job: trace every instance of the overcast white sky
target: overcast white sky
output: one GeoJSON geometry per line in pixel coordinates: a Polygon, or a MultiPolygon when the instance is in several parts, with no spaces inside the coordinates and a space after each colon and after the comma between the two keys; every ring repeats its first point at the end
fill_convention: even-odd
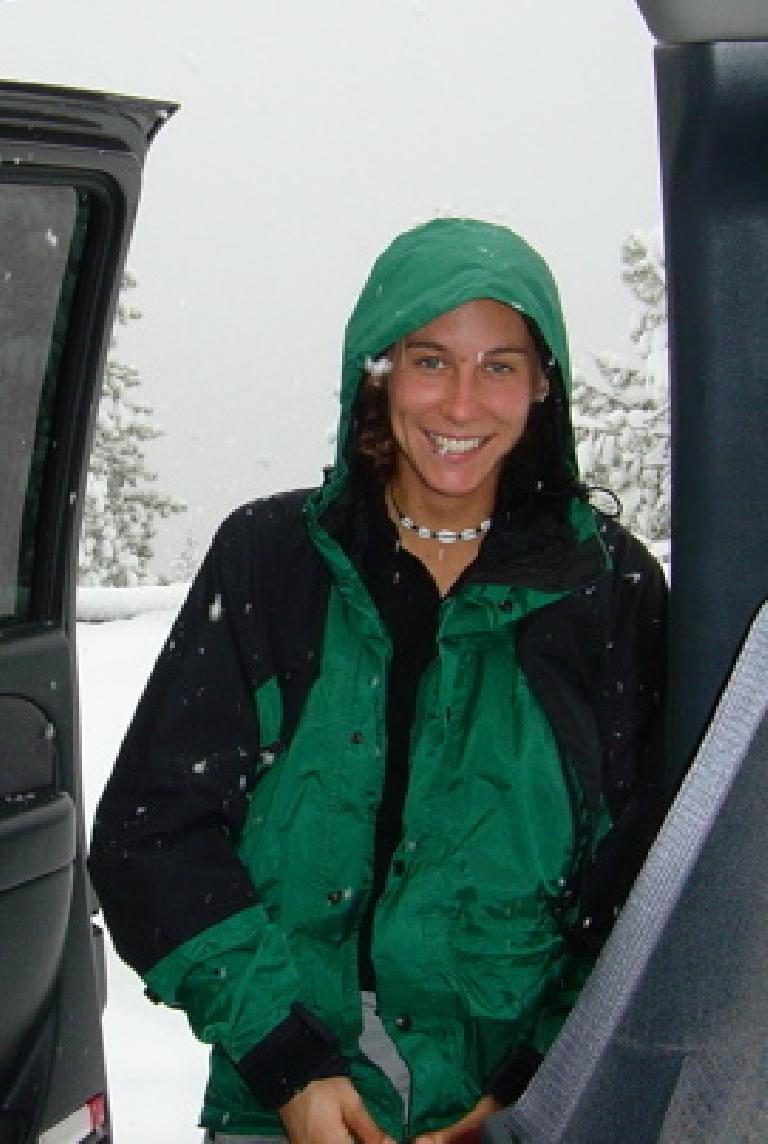
{"type": "Polygon", "coordinates": [[[373,259],[395,233],[439,213],[469,214],[507,223],[543,251],[560,282],[575,357],[585,361],[591,351],[625,348],[632,306],[619,277],[619,245],[631,228],[656,226],[660,218],[652,39],[632,0],[300,0],[0,0],[0,74],[6,78],[97,88],[178,101],[183,107],[158,136],[148,156],[143,197],[129,263],[140,284],[132,297],[145,316],[120,343],[119,357],[141,369],[146,397],[167,434],[151,453],[163,487],[187,500],[191,510],[167,531],[161,548],[166,561],[190,533],[204,546],[217,520],[239,501],[280,488],[315,483],[331,454],[326,432],[335,420],[334,392],[344,322],[373,259]]]}

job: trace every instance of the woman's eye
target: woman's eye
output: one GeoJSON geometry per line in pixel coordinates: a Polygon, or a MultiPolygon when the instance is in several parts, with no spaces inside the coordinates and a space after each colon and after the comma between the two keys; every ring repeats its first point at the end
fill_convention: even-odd
{"type": "Polygon", "coordinates": [[[445,360],[436,355],[430,355],[417,359],[416,364],[418,368],[430,371],[436,371],[446,368],[445,360]]]}
{"type": "Polygon", "coordinates": [[[486,373],[492,376],[510,376],[514,374],[517,368],[515,364],[507,362],[498,361],[484,362],[484,369],[486,373]]]}

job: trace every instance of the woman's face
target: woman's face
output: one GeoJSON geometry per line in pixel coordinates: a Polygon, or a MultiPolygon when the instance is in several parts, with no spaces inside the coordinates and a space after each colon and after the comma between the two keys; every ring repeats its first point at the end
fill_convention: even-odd
{"type": "Polygon", "coordinates": [[[391,349],[393,367],[388,383],[390,420],[397,447],[394,479],[400,505],[415,514],[416,505],[447,508],[486,515],[492,510],[502,461],[522,436],[533,401],[545,398],[548,384],[542,374],[534,343],[524,320],[516,310],[493,299],[476,299],[446,313],[397,342],[391,349]]]}

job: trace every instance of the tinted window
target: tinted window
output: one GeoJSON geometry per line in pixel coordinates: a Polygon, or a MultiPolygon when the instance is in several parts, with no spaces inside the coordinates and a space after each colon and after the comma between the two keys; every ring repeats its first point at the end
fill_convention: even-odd
{"type": "Polygon", "coordinates": [[[29,618],[30,596],[43,477],[50,450],[56,446],[50,432],[67,318],[75,288],[87,214],[87,196],[72,187],[0,184],[0,621],[29,618]]]}

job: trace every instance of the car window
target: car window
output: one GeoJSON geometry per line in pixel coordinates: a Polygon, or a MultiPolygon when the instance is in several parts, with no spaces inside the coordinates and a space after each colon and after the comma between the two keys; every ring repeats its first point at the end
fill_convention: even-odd
{"type": "Polygon", "coordinates": [[[56,442],[51,433],[67,316],[74,296],[88,214],[89,194],[73,187],[5,183],[0,186],[0,623],[32,618],[32,575],[45,470],[56,442]]]}

